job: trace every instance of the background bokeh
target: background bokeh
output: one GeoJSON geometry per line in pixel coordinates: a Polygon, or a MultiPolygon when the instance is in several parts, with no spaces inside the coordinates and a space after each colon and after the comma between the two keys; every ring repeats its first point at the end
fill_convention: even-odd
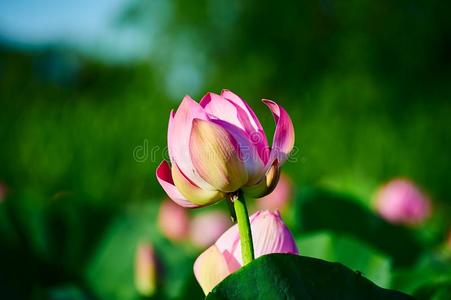
{"type": "MultiPolygon", "coordinates": [[[[193,257],[200,252],[188,245],[167,241],[155,227],[159,204],[165,195],[155,179],[155,169],[165,154],[167,121],[170,110],[176,107],[186,93],[198,100],[208,91],[232,90],[249,102],[270,134],[274,127],[271,114],[261,102],[261,97],[276,100],[287,109],[295,124],[297,152],[283,170],[291,177],[298,198],[308,197],[306,190],[319,189],[348,196],[369,213],[377,187],[393,177],[409,177],[433,200],[433,214],[426,224],[412,233],[424,249],[422,257],[392,272],[393,257],[385,253],[373,257],[370,242],[358,238],[351,240],[321,232],[316,236],[304,236],[295,209],[287,216],[288,222],[300,230],[300,251],[312,256],[319,255],[318,249],[330,249],[322,258],[345,262],[360,246],[373,263],[390,274],[383,278],[378,268],[373,279],[383,286],[414,292],[421,284],[413,285],[415,272],[424,275],[431,264],[438,267],[431,272],[443,279],[441,260],[432,254],[444,244],[451,221],[450,175],[451,129],[451,27],[448,4],[442,1],[284,1],[280,2],[207,0],[196,2],[177,0],[115,0],[107,1],[5,0],[0,3],[0,178],[4,193],[0,198],[0,292],[8,299],[130,299],[136,297],[133,287],[133,254],[138,240],[147,239],[159,246],[165,277],[160,298],[183,298],[181,290],[191,290],[193,257]]],[[[331,214],[329,206],[319,204],[311,209],[331,214]]],[[[348,210],[342,210],[339,219],[349,219],[348,210]]],[[[399,245],[401,253],[410,249],[399,245]]],[[[364,259],[359,268],[369,266],[364,259]]]]}

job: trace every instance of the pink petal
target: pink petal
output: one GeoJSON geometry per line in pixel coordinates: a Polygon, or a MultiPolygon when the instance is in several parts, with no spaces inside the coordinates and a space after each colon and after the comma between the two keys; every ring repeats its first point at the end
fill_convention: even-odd
{"type": "Polygon", "coordinates": [[[225,259],[230,272],[232,273],[239,269],[241,266],[241,265],[238,261],[233,255],[233,254],[227,251],[225,251],[221,253],[225,259]]]}
{"type": "Polygon", "coordinates": [[[196,260],[194,264],[194,274],[202,289],[206,295],[218,284],[226,277],[231,273],[228,266],[225,258],[218,249],[215,245],[213,245],[200,255],[196,260]]]}
{"type": "Polygon", "coordinates": [[[199,206],[205,206],[213,204],[225,197],[224,193],[218,190],[206,190],[199,187],[192,182],[183,174],[175,162],[171,167],[172,177],[175,185],[182,196],[192,203],[199,206]]]}
{"type": "MultiPolygon", "coordinates": [[[[279,253],[298,254],[298,250],[294,239],[286,225],[283,222],[278,211],[274,213],[269,211],[259,211],[251,217],[251,226],[254,248],[255,257],[259,257],[263,255],[274,253],[279,253]]],[[[241,243],[239,242],[234,251],[233,255],[241,265],[242,264],[241,249],[241,243]]]]}
{"type": "Polygon", "coordinates": [[[228,124],[230,128],[234,127],[233,134],[236,135],[240,135],[245,137],[251,147],[250,151],[255,152],[253,160],[260,158],[262,164],[266,163],[267,157],[267,140],[263,130],[258,120],[253,112],[248,105],[237,96],[240,101],[237,103],[233,101],[213,93],[207,93],[200,102],[200,106],[204,107],[210,119],[220,121],[224,124],[228,124]]]}
{"type": "Polygon", "coordinates": [[[188,96],[185,96],[182,102],[178,108],[175,114],[171,112],[168,128],[168,145],[171,162],[176,163],[181,170],[193,183],[202,188],[208,190],[214,190],[214,188],[202,179],[199,175],[195,173],[189,151],[189,143],[193,120],[196,119],[208,120],[206,113],[200,105],[188,96]]]}
{"type": "MultiPolygon", "coordinates": [[[[251,229],[254,242],[254,249],[256,257],[271,253],[284,253],[297,254],[298,252],[294,239],[286,226],[283,222],[278,212],[273,213],[268,211],[258,211],[250,217],[251,229]]],[[[218,251],[221,255],[222,259],[215,258],[223,269],[224,259],[230,273],[239,269],[242,265],[241,252],[241,247],[238,226],[234,225],[225,232],[216,242],[214,246],[216,250],[211,250],[216,258],[218,251]]],[[[215,260],[209,266],[209,272],[217,272],[215,265],[215,260]]],[[[201,282],[198,275],[196,273],[196,278],[201,282]]]]}
{"type": "Polygon", "coordinates": [[[205,112],[209,115],[210,119],[217,119],[225,121],[245,131],[244,123],[243,125],[238,118],[237,107],[231,102],[223,97],[218,95],[214,93],[209,92],[203,97],[199,103],[201,107],[203,107],[205,112]]]}
{"type": "Polygon", "coordinates": [[[230,271],[233,272],[240,268],[241,264],[233,254],[238,245],[240,239],[237,225],[235,224],[222,234],[216,242],[215,245],[225,258],[230,271]]]}
{"type": "Polygon", "coordinates": [[[215,244],[221,252],[222,253],[226,252],[230,253],[234,253],[239,241],[239,233],[237,225],[235,224],[222,234],[216,242],[215,244]]]}
{"type": "Polygon", "coordinates": [[[194,204],[189,201],[184,197],[182,195],[178,190],[175,185],[171,173],[171,169],[168,163],[164,159],[157,168],[156,173],[157,179],[162,187],[170,198],[175,202],[180,205],[184,207],[190,208],[199,207],[199,205],[194,204]]]}
{"type": "Polygon", "coordinates": [[[189,149],[195,170],[204,180],[220,191],[225,192],[233,192],[237,190],[247,182],[248,176],[245,166],[241,160],[239,150],[236,142],[232,135],[225,129],[221,126],[213,122],[198,119],[194,119],[190,138],[189,149]]]}
{"type": "Polygon", "coordinates": [[[200,102],[200,104],[208,114],[209,119],[227,129],[232,135],[238,143],[243,160],[249,173],[249,179],[250,183],[254,183],[260,180],[265,171],[265,165],[268,158],[268,150],[266,137],[258,120],[247,104],[234,94],[229,91],[224,94],[230,94],[235,96],[233,101],[213,93],[207,93],[200,102]]]}
{"type": "MultiPolygon", "coordinates": [[[[225,258],[230,271],[233,272],[240,268],[241,264],[234,255],[236,249],[239,245],[240,238],[239,235],[238,226],[235,224],[222,234],[219,238],[215,243],[215,245],[225,258]]],[[[250,216],[251,221],[254,217],[250,216]]]]}
{"type": "Polygon", "coordinates": [[[255,145],[246,133],[237,127],[226,122],[222,120],[212,120],[212,122],[218,124],[229,132],[237,143],[238,145],[240,157],[241,161],[243,162],[248,173],[248,180],[247,184],[253,184],[261,179],[265,172],[265,165],[258,153],[258,151],[255,145]]]}
{"type": "Polygon", "coordinates": [[[285,162],[294,145],[295,136],[294,133],[294,128],[291,120],[288,114],[285,109],[273,101],[264,99],[263,101],[269,108],[272,112],[276,123],[276,127],[274,135],[273,142],[271,150],[271,156],[270,160],[278,159],[281,166],[285,162]]]}
{"type": "MultiPolygon", "coordinates": [[[[237,224],[235,224],[235,225],[231,227],[217,240],[215,244],[222,253],[228,252],[229,253],[233,255],[240,246],[239,242],[240,242],[239,232],[237,224]]],[[[253,220],[259,216],[261,212],[255,212],[249,219],[252,224],[253,220]]]]}
{"type": "Polygon", "coordinates": [[[237,95],[232,92],[228,90],[224,90],[221,92],[221,96],[230,101],[242,109],[242,110],[245,114],[251,125],[255,130],[261,132],[264,136],[264,132],[263,128],[254,112],[248,104],[237,95]]]}
{"type": "Polygon", "coordinates": [[[232,92],[228,90],[222,90],[221,96],[225,98],[231,102],[236,106],[237,110],[237,117],[243,125],[243,127],[257,149],[260,156],[263,162],[266,164],[269,158],[268,144],[266,136],[262,126],[254,112],[248,104],[237,95],[232,92]]]}

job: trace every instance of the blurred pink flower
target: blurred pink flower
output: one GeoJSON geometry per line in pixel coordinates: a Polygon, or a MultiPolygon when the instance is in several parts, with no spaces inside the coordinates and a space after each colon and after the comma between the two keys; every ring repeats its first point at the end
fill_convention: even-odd
{"type": "Polygon", "coordinates": [[[377,193],[376,198],[376,208],[379,214],[385,219],[390,222],[409,225],[413,225],[421,223],[429,216],[430,210],[430,201],[412,182],[406,179],[394,179],[382,186],[377,193]]]}
{"type": "Polygon", "coordinates": [[[266,135],[256,115],[247,103],[235,94],[227,90],[223,90],[221,94],[207,93],[198,103],[186,95],[176,112],[171,111],[168,128],[168,143],[171,165],[164,159],[157,169],[156,175],[159,182],[170,198],[181,206],[193,208],[212,204],[224,198],[227,193],[235,192],[240,189],[247,195],[256,198],[266,195],[272,191],[278,180],[279,168],[285,161],[294,144],[294,130],[292,122],[287,112],[276,103],[270,100],[262,100],[272,111],[276,124],[272,148],[269,148],[266,135]]]}
{"type": "Polygon", "coordinates": [[[208,211],[195,216],[191,221],[190,230],[190,234],[193,244],[201,248],[204,248],[211,245],[232,225],[231,221],[225,213],[221,211],[217,210],[218,211],[208,211]]]}
{"type": "Polygon", "coordinates": [[[258,208],[262,210],[266,209],[269,210],[274,210],[279,209],[277,210],[283,211],[286,207],[290,201],[292,196],[292,184],[291,180],[285,173],[281,173],[279,181],[274,190],[268,195],[256,201],[258,208]]]}
{"type": "Polygon", "coordinates": [[[2,182],[0,182],[0,202],[2,202],[6,197],[8,189],[6,185],[2,182]]]}
{"type": "Polygon", "coordinates": [[[170,200],[164,200],[160,207],[158,218],[158,226],[161,231],[165,236],[171,240],[176,241],[181,241],[186,239],[189,233],[189,217],[186,209],[176,204],[170,200]]]}
{"type": "Polygon", "coordinates": [[[155,293],[156,289],[156,275],[157,265],[155,256],[153,248],[149,243],[142,243],[138,245],[135,260],[135,286],[139,294],[147,297],[151,296],[155,293]]]}
{"type": "MultiPolygon", "coordinates": [[[[228,230],[209,248],[196,259],[194,266],[194,274],[205,294],[207,294],[220,282],[230,274],[234,272],[242,266],[241,247],[238,229],[236,224],[228,230]]],[[[283,222],[278,212],[260,211],[254,214],[250,217],[251,227],[254,246],[255,257],[259,257],[266,254],[275,253],[281,253],[298,254],[298,250],[294,240],[289,230],[283,222]]]]}

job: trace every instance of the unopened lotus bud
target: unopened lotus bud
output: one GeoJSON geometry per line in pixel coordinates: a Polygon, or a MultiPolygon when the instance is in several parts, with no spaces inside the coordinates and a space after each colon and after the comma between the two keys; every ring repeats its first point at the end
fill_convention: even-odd
{"type": "Polygon", "coordinates": [[[192,220],[190,227],[190,234],[192,243],[200,248],[204,248],[212,245],[232,224],[230,218],[223,212],[218,210],[216,211],[208,211],[195,216],[192,220]]]}
{"type": "Polygon", "coordinates": [[[191,208],[204,206],[212,204],[224,198],[228,193],[232,193],[242,190],[245,195],[252,197],[262,197],[270,193],[277,184],[280,166],[285,162],[294,145],[294,128],[288,113],[276,103],[270,100],[262,100],[272,112],[276,125],[272,146],[269,147],[265,132],[254,112],[247,103],[234,93],[224,89],[220,95],[209,93],[198,103],[188,96],[184,98],[176,112],[171,112],[168,127],[168,144],[170,163],[163,161],[157,169],[156,174],[158,181],[167,194],[173,201],[182,206],[191,208]]]}
{"type": "Polygon", "coordinates": [[[160,207],[158,218],[158,226],[161,232],[169,239],[177,242],[182,241],[186,239],[189,233],[189,217],[185,208],[182,207],[170,200],[164,200],[160,207]]]}
{"type": "Polygon", "coordinates": [[[394,179],[381,187],[378,192],[376,198],[376,208],[379,214],[389,222],[410,225],[418,224],[424,221],[428,216],[430,212],[430,201],[411,181],[404,179],[394,179]]]}
{"type": "MultiPolygon", "coordinates": [[[[227,276],[240,268],[243,264],[241,253],[241,247],[238,226],[234,225],[219,238],[214,245],[209,248],[198,257],[194,265],[194,270],[195,276],[206,295],[207,293],[227,276]]],[[[275,253],[299,254],[296,244],[292,235],[287,227],[283,222],[278,212],[262,211],[258,211],[250,217],[250,221],[254,247],[255,257],[259,257],[266,254],[275,253]]]]}
{"type": "Polygon", "coordinates": [[[137,290],[140,295],[144,296],[149,297],[155,294],[157,287],[156,283],[157,281],[156,275],[157,271],[157,265],[154,251],[152,247],[149,243],[143,243],[138,245],[136,254],[135,269],[135,285],[137,290]]]}

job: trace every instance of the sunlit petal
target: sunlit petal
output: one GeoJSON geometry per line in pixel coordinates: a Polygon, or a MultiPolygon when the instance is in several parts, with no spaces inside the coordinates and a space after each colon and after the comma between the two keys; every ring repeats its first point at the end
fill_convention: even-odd
{"type": "Polygon", "coordinates": [[[294,128],[291,119],[285,109],[273,101],[264,99],[263,101],[269,108],[272,111],[274,119],[276,123],[276,127],[273,139],[273,143],[271,149],[270,160],[278,159],[279,163],[282,164],[284,163],[294,146],[295,135],[294,134],[294,128]]]}
{"type": "Polygon", "coordinates": [[[194,274],[202,289],[206,295],[218,284],[226,277],[231,273],[228,266],[225,258],[218,249],[215,245],[213,245],[200,255],[196,260],[194,264],[194,274]]]}
{"type": "Polygon", "coordinates": [[[172,164],[172,175],[175,185],[182,195],[192,203],[198,206],[204,206],[212,204],[224,198],[225,196],[221,191],[215,190],[212,191],[203,189],[197,186],[192,182],[182,173],[177,164],[172,164]]]}
{"type": "Polygon", "coordinates": [[[168,196],[175,202],[179,205],[184,207],[191,208],[198,207],[199,205],[193,203],[186,199],[180,192],[175,185],[172,177],[170,165],[164,159],[160,164],[156,171],[157,180],[160,184],[168,196]]]}
{"type": "Polygon", "coordinates": [[[198,186],[208,190],[214,190],[214,188],[202,179],[199,175],[194,172],[194,169],[190,155],[189,148],[189,143],[193,120],[196,118],[206,120],[208,119],[206,113],[200,105],[188,96],[185,96],[176,112],[171,114],[168,127],[168,145],[171,162],[176,163],[185,175],[187,177],[198,186]]]}
{"type": "Polygon", "coordinates": [[[228,131],[222,127],[210,121],[195,119],[193,123],[189,148],[195,169],[202,178],[218,190],[225,192],[233,192],[237,190],[247,182],[248,178],[247,171],[240,157],[239,149],[237,143],[228,131]]]}

